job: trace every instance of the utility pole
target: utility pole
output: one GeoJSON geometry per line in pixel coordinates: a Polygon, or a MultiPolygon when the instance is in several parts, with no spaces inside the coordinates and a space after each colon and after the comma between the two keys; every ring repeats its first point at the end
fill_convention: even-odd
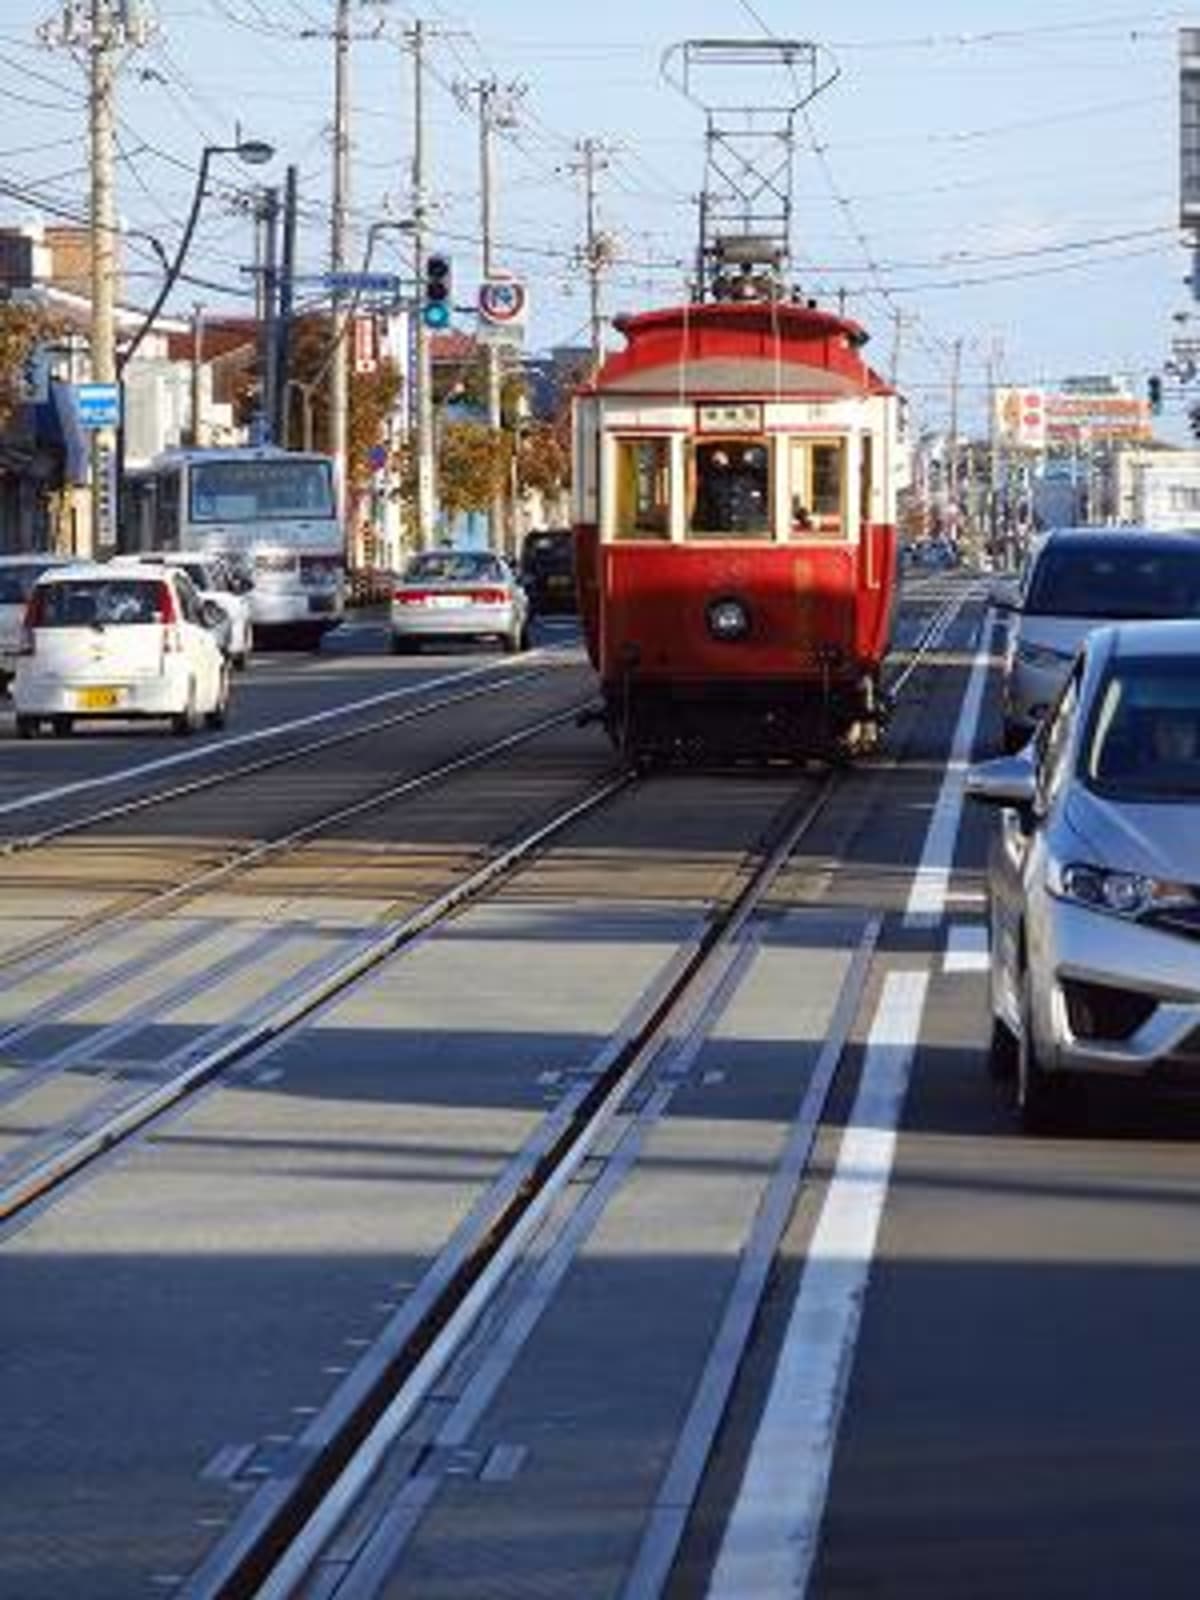
{"type": "MultiPolygon", "coordinates": [[[[524,92],[522,87],[514,84],[503,90],[493,77],[458,87],[460,102],[473,97],[478,104],[481,207],[481,278],[485,282],[495,274],[494,237],[494,200],[495,182],[493,133],[499,127],[512,126],[515,120],[512,109],[514,99],[524,92]]],[[[498,437],[503,425],[501,346],[493,340],[487,344],[487,417],[489,429],[498,437]]],[[[499,488],[493,497],[490,511],[489,544],[499,552],[505,545],[505,495],[499,488]]]]}
{"type": "Polygon", "coordinates": [[[994,561],[998,559],[1001,547],[1002,513],[1000,455],[1000,433],[997,416],[997,379],[1001,348],[999,339],[993,339],[987,360],[988,432],[989,462],[989,509],[987,522],[990,552],[994,561]]]}
{"type": "Polygon", "coordinates": [[[289,444],[289,420],[288,385],[294,300],[298,213],[298,167],[289,164],[286,172],[283,217],[282,258],[279,281],[277,335],[273,352],[275,412],[272,421],[272,437],[277,444],[286,449],[289,444]]]}
{"type": "Polygon", "coordinates": [[[953,342],[950,393],[950,415],[948,461],[950,485],[950,497],[951,533],[956,539],[959,533],[958,452],[959,401],[963,340],[960,336],[953,342]]]}
{"type": "MultiPolygon", "coordinates": [[[[347,266],[348,219],[350,192],[349,83],[350,55],[350,0],[337,0],[335,27],[335,84],[332,213],[329,266],[334,274],[345,273],[347,266]]],[[[341,510],[345,521],[345,546],[348,559],[354,551],[353,531],[349,525],[348,463],[347,453],[349,387],[347,310],[344,297],[335,281],[332,297],[332,364],[330,370],[330,445],[341,510]]]]}
{"type": "Polygon", "coordinates": [[[584,263],[589,279],[589,318],[593,371],[599,367],[604,358],[604,328],[601,310],[601,276],[609,257],[607,243],[597,230],[597,209],[596,178],[598,171],[606,169],[606,149],[602,141],[589,137],[576,142],[580,159],[572,165],[571,170],[583,173],[585,181],[586,235],[584,263]]]}
{"type": "MultiPolygon", "coordinates": [[[[436,503],[436,449],[432,384],[432,369],[429,330],[418,306],[415,327],[415,375],[416,379],[415,438],[417,505],[417,544],[420,549],[429,548],[433,538],[436,503]]],[[[403,35],[414,57],[413,106],[414,123],[412,177],[412,206],[414,247],[418,274],[423,274],[428,246],[427,226],[426,155],[423,99],[424,55],[428,32],[424,23],[418,19],[403,35]]]]}
{"type": "Polygon", "coordinates": [[[277,345],[279,282],[278,258],[279,195],[277,188],[269,187],[260,191],[257,213],[262,239],[259,255],[261,262],[261,313],[259,327],[259,378],[256,417],[259,444],[275,443],[276,389],[277,375],[275,357],[277,345]]]}
{"type": "MultiPolygon", "coordinates": [[[[91,374],[93,382],[113,384],[117,381],[116,340],[116,290],[118,263],[114,165],[115,85],[120,62],[126,52],[142,47],[150,39],[151,25],[128,0],[65,0],[61,14],[38,30],[44,43],[68,50],[87,65],[89,88],[91,340],[91,374]]],[[[118,525],[118,495],[115,429],[105,428],[93,431],[91,446],[92,510],[90,536],[81,554],[89,555],[116,544],[118,525]]]]}
{"type": "Polygon", "coordinates": [[[892,309],[893,331],[893,338],[889,366],[889,383],[893,388],[897,386],[901,354],[902,353],[905,316],[903,309],[897,306],[892,309]]]}

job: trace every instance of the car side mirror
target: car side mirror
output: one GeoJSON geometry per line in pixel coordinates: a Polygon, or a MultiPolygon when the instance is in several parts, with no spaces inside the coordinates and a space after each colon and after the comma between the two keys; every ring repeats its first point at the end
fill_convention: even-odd
{"type": "Polygon", "coordinates": [[[1005,756],[979,763],[969,769],[966,780],[965,790],[967,797],[981,803],[1011,807],[1026,811],[1033,807],[1037,792],[1035,768],[1030,754],[1024,752],[1009,756],[1005,756]]]}

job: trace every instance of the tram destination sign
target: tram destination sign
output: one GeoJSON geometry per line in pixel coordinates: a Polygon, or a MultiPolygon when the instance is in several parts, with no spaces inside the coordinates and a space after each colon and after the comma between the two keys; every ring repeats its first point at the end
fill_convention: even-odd
{"type": "Polygon", "coordinates": [[[759,402],[740,402],[739,403],[705,404],[697,406],[697,431],[704,433],[760,433],[763,426],[763,408],[759,402]]]}

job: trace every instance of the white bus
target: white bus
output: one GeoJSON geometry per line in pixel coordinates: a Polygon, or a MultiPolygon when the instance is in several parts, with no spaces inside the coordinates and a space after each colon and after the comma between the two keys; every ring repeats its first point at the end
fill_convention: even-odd
{"type": "Polygon", "coordinates": [[[343,619],[345,598],[344,532],[338,513],[332,460],[324,455],[283,451],[274,447],[180,450],[166,452],[126,483],[125,548],[221,554],[254,582],[250,597],[254,630],[259,637],[286,634],[311,646],[343,619]]]}

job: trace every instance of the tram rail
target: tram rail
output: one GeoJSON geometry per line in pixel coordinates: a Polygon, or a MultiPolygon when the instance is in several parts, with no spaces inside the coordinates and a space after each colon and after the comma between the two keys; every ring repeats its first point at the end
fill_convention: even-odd
{"type": "MultiPolygon", "coordinates": [[[[737,981],[737,947],[800,845],[849,777],[864,768],[805,773],[767,840],[746,854],[737,888],[711,907],[705,929],[679,948],[621,1029],[493,1179],[431,1263],[383,1336],[362,1357],[300,1436],[287,1469],[263,1484],[182,1589],[188,1600],[282,1597],[303,1592],[304,1578],[400,1433],[513,1281],[513,1269],[555,1205],[584,1205],[582,1186],[571,1182],[613,1129],[624,1128],[631,1103],[643,1134],[666,1109],[677,1080],[672,1064],[721,1003],[722,991],[737,981]]],[[[621,772],[529,833],[410,915],[380,930],[318,981],[268,1003],[256,1025],[204,1047],[179,1071],[0,1188],[0,1223],[7,1233],[131,1139],[148,1136],[191,1097],[275,1047],[289,1032],[350,992],[396,953],[489,892],[547,846],[624,790],[653,781],[621,772]]],[[[971,593],[965,592],[925,620],[900,677],[902,685],[937,651],[971,593]]],[[[821,1087],[813,1090],[810,1133],[814,1131],[837,1070],[841,1048],[830,1042],[821,1087]]],[[[860,980],[867,963],[860,951],[853,968],[860,980]]],[[[848,999],[836,1008],[843,1018],[850,1016],[848,999]]]]}
{"type": "MultiPolygon", "coordinates": [[[[299,1443],[295,1458],[305,1465],[265,1486],[184,1587],[184,1600],[281,1600],[302,1593],[307,1575],[388,1454],[501,1293],[523,1252],[623,1108],[636,1098],[644,1122],[661,1116],[673,1094],[675,1053],[697,1032],[734,975],[737,943],[768,899],[798,847],[816,825],[848,776],[843,768],[805,779],[803,790],[781,815],[756,864],[747,864],[742,884],[723,904],[712,907],[704,935],[682,946],[623,1033],[613,1038],[594,1075],[546,1119],[538,1137],[500,1177],[434,1263],[401,1317],[299,1443]]],[[[794,1189],[805,1169],[879,931],[876,919],[868,923],[837,1008],[831,1047],[824,1053],[792,1155],[789,1181],[794,1189]]],[[[922,632],[908,667],[913,669],[941,644],[966,599],[939,608],[922,632]]],[[[768,1277],[762,1269],[752,1286],[756,1304],[768,1277]]],[[[759,1231],[756,1254],[761,1257],[773,1241],[759,1231]]],[[[747,1339],[750,1325],[743,1303],[741,1333],[747,1339]]]]}
{"type": "MultiPolygon", "coordinates": [[[[638,780],[626,771],[608,779],[398,921],[349,941],[348,952],[309,981],[283,985],[277,1004],[266,994],[256,1018],[215,1045],[190,1046],[182,1052],[179,1068],[149,1090],[130,1099],[118,1094],[114,1104],[102,1096],[92,1105],[91,1122],[76,1109],[71,1126],[86,1125],[64,1142],[56,1126],[42,1132],[29,1160],[24,1160],[21,1147],[0,1162],[0,1227],[9,1223],[129,1137],[146,1131],[167,1111],[313,1014],[407,944],[482,895],[579,820],[638,780]]],[[[295,850],[347,820],[425,790],[574,721],[577,709],[573,707],[332,811],[278,837],[249,846],[234,857],[156,892],[136,905],[69,931],[42,949],[24,952],[17,969],[20,980],[33,977],[56,964],[87,934],[109,933],[205,894],[295,850]]],[[[45,1066],[26,1068],[0,1090],[0,1104],[9,1105],[40,1088],[48,1078],[89,1057],[93,1042],[87,1038],[45,1066]]],[[[939,645],[966,597],[942,605],[921,631],[903,675],[903,681],[939,645]]],[[[0,1050],[9,1050],[54,1015],[65,997],[44,1001],[30,1016],[0,1029],[0,1050]]],[[[92,989],[102,988],[102,978],[92,980],[92,989]]]]}

